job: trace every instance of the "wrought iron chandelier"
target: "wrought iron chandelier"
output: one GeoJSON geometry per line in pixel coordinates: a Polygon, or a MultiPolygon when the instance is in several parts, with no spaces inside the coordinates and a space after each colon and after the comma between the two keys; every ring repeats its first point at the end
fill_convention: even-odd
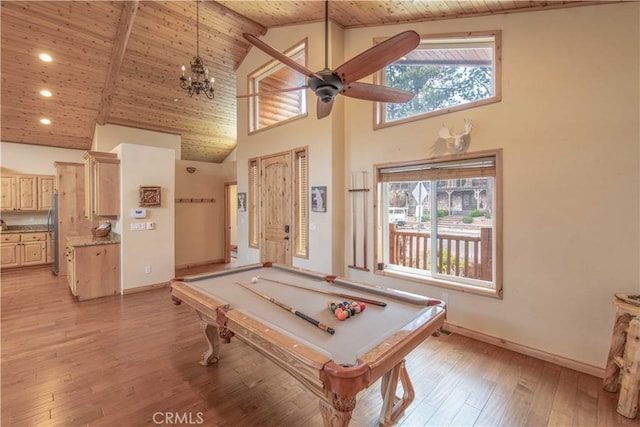
{"type": "Polygon", "coordinates": [[[215,95],[215,91],[213,86],[215,81],[213,77],[209,78],[209,70],[204,64],[199,54],[199,0],[197,0],[196,41],[196,56],[194,56],[190,63],[190,75],[185,76],[186,68],[183,64],[182,67],[182,75],[180,78],[180,87],[188,92],[189,96],[193,96],[194,93],[198,95],[203,93],[210,99],[214,99],[215,95]]]}

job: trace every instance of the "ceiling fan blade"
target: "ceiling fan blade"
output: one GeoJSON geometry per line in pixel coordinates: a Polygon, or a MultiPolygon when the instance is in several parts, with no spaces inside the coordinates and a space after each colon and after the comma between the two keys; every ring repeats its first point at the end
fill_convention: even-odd
{"type": "Polygon", "coordinates": [[[321,80],[325,80],[318,74],[313,72],[308,69],[264,42],[252,35],[247,33],[243,33],[244,38],[256,47],[269,55],[275,59],[304,75],[308,77],[314,76],[321,80]]]}
{"type": "Polygon", "coordinates": [[[248,98],[253,97],[273,95],[283,93],[300,90],[308,88],[308,85],[304,85],[302,86],[289,88],[277,90],[269,91],[265,91],[254,93],[241,95],[237,95],[236,98],[248,98]]]}
{"type": "Polygon", "coordinates": [[[359,82],[354,82],[344,86],[342,93],[343,95],[348,97],[379,102],[398,103],[402,103],[407,102],[413,99],[414,93],[390,87],[359,82]]]}
{"type": "Polygon", "coordinates": [[[330,102],[323,102],[319,97],[317,100],[317,119],[321,119],[329,115],[332,109],[333,102],[333,98],[330,102]]]}
{"type": "Polygon", "coordinates": [[[414,49],[420,44],[420,35],[414,31],[410,30],[398,34],[376,45],[365,51],[336,68],[335,72],[341,79],[343,83],[347,83],[354,82],[373,73],[394,62],[414,49]]]}

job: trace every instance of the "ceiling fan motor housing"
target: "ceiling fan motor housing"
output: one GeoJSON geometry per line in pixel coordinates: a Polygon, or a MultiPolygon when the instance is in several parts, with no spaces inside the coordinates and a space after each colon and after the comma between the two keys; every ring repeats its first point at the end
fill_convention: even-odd
{"type": "Polygon", "coordinates": [[[314,76],[309,77],[308,84],[309,88],[320,98],[322,102],[330,103],[343,88],[343,84],[340,78],[330,70],[324,70],[317,73],[325,79],[321,80],[314,76]]]}

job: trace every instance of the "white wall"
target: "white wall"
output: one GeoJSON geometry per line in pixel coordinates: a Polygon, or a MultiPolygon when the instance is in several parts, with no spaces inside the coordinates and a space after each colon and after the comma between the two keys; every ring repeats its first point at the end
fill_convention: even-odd
{"type": "Polygon", "coordinates": [[[175,150],[134,144],[121,144],[114,150],[120,159],[121,183],[121,215],[118,223],[121,236],[121,260],[122,288],[125,292],[137,287],[159,284],[169,282],[175,274],[175,150]],[[139,186],[161,186],[161,207],[146,207],[146,219],[131,219],[131,209],[139,207],[138,200],[139,186]],[[154,230],[132,231],[130,225],[135,222],[154,222],[154,230]],[[151,268],[150,272],[146,273],[147,266],[151,268]]]}
{"type": "Polygon", "coordinates": [[[176,202],[175,211],[175,231],[176,253],[175,264],[178,268],[224,261],[224,239],[225,213],[224,182],[234,182],[236,162],[228,162],[217,164],[212,163],[181,160],[176,162],[175,180],[176,184],[176,199],[214,199],[213,203],[209,201],[202,203],[176,202]],[[195,167],[196,171],[192,174],[186,171],[186,167],[195,167]]]}
{"type": "Polygon", "coordinates": [[[154,147],[171,149],[175,151],[175,159],[181,159],[181,139],[180,135],[169,134],[165,133],[110,124],[100,126],[96,125],[91,151],[111,152],[117,145],[124,143],[132,143],[138,145],[146,145],[154,147]]]}
{"type": "MultiPolygon", "coordinates": [[[[46,175],[55,175],[56,171],[54,165],[55,161],[83,163],[83,158],[84,150],[67,149],[34,145],[0,142],[0,165],[3,174],[23,174],[46,175]]],[[[23,225],[46,224],[47,220],[47,212],[28,212],[22,213],[6,212],[2,212],[0,217],[9,225],[23,225]]]]}
{"type": "MultiPolygon", "coordinates": [[[[337,128],[342,135],[343,111],[343,100],[339,96],[334,103],[333,109],[335,114],[321,120],[316,120],[316,97],[308,91],[308,116],[282,126],[279,126],[248,136],[248,101],[240,100],[238,104],[238,144],[236,149],[238,193],[247,192],[248,178],[248,159],[274,154],[300,147],[308,146],[309,160],[309,175],[308,180],[310,186],[327,186],[327,199],[330,203],[326,213],[310,212],[309,253],[313,255],[309,259],[293,258],[293,266],[322,271],[341,270],[343,265],[342,248],[341,235],[337,235],[333,227],[343,222],[344,210],[333,202],[335,196],[344,192],[344,182],[335,180],[332,165],[338,166],[338,170],[342,170],[343,153],[341,143],[339,153],[334,146],[334,133],[337,128]]],[[[261,40],[282,51],[286,50],[308,36],[308,53],[307,68],[318,71],[324,68],[324,23],[284,27],[269,31],[261,40]]],[[[248,212],[238,213],[238,261],[240,265],[259,262],[259,251],[248,247],[248,212]]],[[[237,70],[238,87],[239,93],[245,93],[247,75],[272,59],[257,49],[252,49],[237,70]]],[[[341,29],[332,24],[331,29],[330,43],[342,46],[343,33],[341,29]]],[[[330,59],[336,58],[331,52],[330,59]]],[[[338,48],[338,55],[343,50],[338,48]]]]}
{"type": "Polygon", "coordinates": [[[448,292],[449,304],[448,320],[451,324],[596,367],[605,366],[614,318],[613,294],[617,292],[637,293],[640,289],[639,210],[639,78],[639,5],[635,2],[432,22],[412,25],[355,29],[347,32],[346,53],[349,57],[369,47],[373,36],[393,35],[410,27],[423,34],[502,29],[502,102],[461,112],[373,131],[371,110],[351,101],[346,102],[347,139],[351,171],[372,170],[373,164],[426,158],[443,123],[460,130],[465,116],[474,120],[470,151],[502,148],[504,157],[504,269],[504,299],[499,300],[352,271],[352,278],[403,288],[437,297],[448,292]]]}
{"type": "MultiPolygon", "coordinates": [[[[502,300],[457,292],[348,269],[348,275],[355,279],[439,297],[448,292],[450,324],[576,362],[587,368],[605,366],[614,316],[611,301],[615,292],[640,292],[640,136],[639,3],[625,3],[348,30],[344,31],[344,58],[350,58],[372,46],[373,37],[391,36],[409,28],[425,34],[502,29],[502,102],[469,110],[373,131],[371,103],[349,99],[344,102],[344,134],[336,135],[331,123],[315,120],[315,100],[310,101],[308,118],[247,137],[247,102],[238,102],[238,192],[247,190],[247,159],[305,144],[310,146],[310,185],[324,185],[335,153],[326,147],[343,138],[346,165],[342,180],[347,181],[352,173],[372,171],[375,164],[427,158],[443,123],[459,130],[466,116],[474,120],[470,151],[502,148],[504,157],[504,296],[502,300]]],[[[300,266],[329,272],[331,246],[341,241],[343,253],[350,254],[350,224],[345,224],[342,236],[332,236],[328,242],[320,238],[336,220],[348,218],[349,205],[348,183],[342,182],[343,218],[313,216],[310,222],[318,224],[318,232],[310,233],[311,258],[300,266]]],[[[309,69],[322,69],[322,24],[271,29],[263,40],[282,51],[305,35],[309,36],[309,69]]],[[[245,87],[246,75],[268,59],[254,48],[238,70],[239,91],[245,87]]],[[[246,249],[247,227],[241,216],[239,229],[240,263],[258,260],[256,251],[246,249]]],[[[373,200],[369,200],[369,236],[373,235],[373,200]]],[[[367,252],[372,266],[374,242],[370,239],[367,252]]]]}

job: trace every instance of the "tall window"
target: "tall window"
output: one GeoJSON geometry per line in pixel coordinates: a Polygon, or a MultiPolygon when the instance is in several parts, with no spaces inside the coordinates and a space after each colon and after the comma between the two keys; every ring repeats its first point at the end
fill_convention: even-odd
{"type": "Polygon", "coordinates": [[[307,149],[306,148],[295,151],[294,181],[295,189],[295,204],[294,208],[295,214],[295,221],[296,225],[294,243],[295,241],[295,250],[294,254],[299,257],[308,258],[308,219],[309,203],[308,180],[308,166],[307,149]]]}
{"type": "Polygon", "coordinates": [[[259,167],[257,159],[251,159],[249,162],[248,199],[247,205],[249,220],[249,247],[258,248],[259,246],[259,217],[258,213],[259,201],[259,167]]]}
{"type": "Polygon", "coordinates": [[[501,97],[501,36],[500,30],[489,32],[475,32],[462,34],[422,36],[421,42],[417,48],[398,61],[384,68],[376,77],[384,85],[409,91],[415,94],[413,100],[407,103],[376,103],[375,127],[379,128],[500,101],[501,97]]]}
{"type": "Polygon", "coordinates": [[[501,150],[439,158],[433,161],[417,162],[381,166],[376,169],[379,206],[378,218],[381,232],[376,236],[379,250],[376,256],[378,272],[446,287],[458,288],[477,293],[502,297],[501,228],[501,150]]]}
{"type": "MultiPolygon", "coordinates": [[[[299,87],[305,85],[305,76],[278,61],[271,61],[249,75],[249,93],[277,92],[268,95],[249,97],[250,109],[250,133],[255,132],[302,117],[307,116],[306,89],[276,93],[281,90],[299,87]]],[[[307,44],[306,39],[283,53],[302,65],[306,66],[306,56],[307,44]]]]}

